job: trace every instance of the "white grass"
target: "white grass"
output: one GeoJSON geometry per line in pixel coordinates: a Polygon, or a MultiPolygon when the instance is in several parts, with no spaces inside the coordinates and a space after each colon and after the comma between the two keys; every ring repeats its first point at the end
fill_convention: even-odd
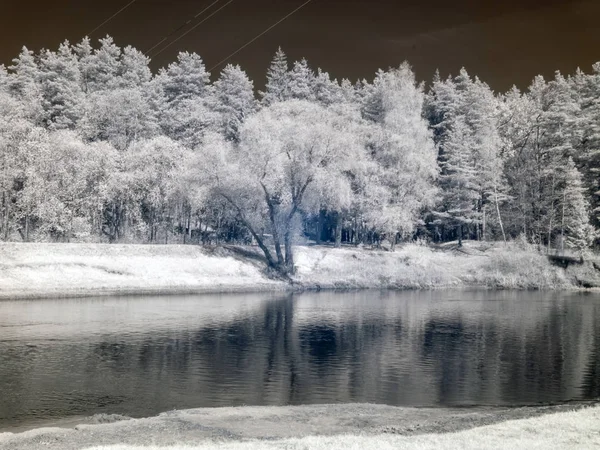
{"type": "Polygon", "coordinates": [[[423,289],[473,286],[508,289],[548,289],[569,288],[574,286],[563,270],[552,266],[545,256],[528,247],[523,248],[515,244],[505,244],[488,245],[467,241],[461,250],[451,247],[436,249],[415,244],[410,244],[397,248],[396,252],[343,249],[301,247],[297,249],[298,282],[307,286],[318,285],[323,288],[353,288],[357,287],[423,289]]]}
{"type": "Polygon", "coordinates": [[[0,297],[51,295],[103,292],[129,292],[134,293],[150,291],[184,292],[189,291],[226,291],[264,289],[283,289],[283,283],[267,279],[263,274],[260,266],[228,256],[211,255],[198,246],[107,245],[99,244],[1,244],[0,249],[0,297]]]}
{"type": "Polygon", "coordinates": [[[188,450],[195,449],[218,450],[253,450],[264,449],[268,450],[281,449],[292,450],[317,449],[339,449],[350,450],[379,449],[383,450],[390,449],[421,450],[425,449],[448,450],[512,449],[544,450],[563,449],[591,449],[600,447],[600,407],[584,409],[576,412],[560,413],[526,419],[509,421],[502,423],[454,433],[404,437],[391,435],[361,436],[336,436],[330,437],[318,436],[270,441],[226,442],[206,442],[191,446],[187,445],[166,447],[140,447],[119,445],[103,447],[93,447],[93,450],[188,450]]]}
{"type": "MultiPolygon", "coordinates": [[[[76,244],[33,244],[1,243],[0,248],[0,298],[123,293],[155,293],[216,292],[291,289],[287,283],[269,279],[264,272],[262,263],[223,251],[214,253],[197,246],[187,246],[76,244]]],[[[489,245],[467,242],[460,251],[451,247],[438,249],[412,244],[400,247],[395,252],[368,250],[349,247],[338,249],[327,247],[296,247],[297,273],[294,280],[297,288],[393,288],[424,289],[473,286],[494,288],[541,289],[573,288],[574,284],[568,272],[550,265],[546,257],[530,248],[503,244],[489,245]]]]}

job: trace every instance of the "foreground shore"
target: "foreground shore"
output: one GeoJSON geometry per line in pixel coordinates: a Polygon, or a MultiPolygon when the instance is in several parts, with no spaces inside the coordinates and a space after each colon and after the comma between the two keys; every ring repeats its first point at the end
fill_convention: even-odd
{"type": "Polygon", "coordinates": [[[0,299],[129,294],[170,294],[322,289],[427,289],[473,287],[504,289],[575,289],[584,280],[597,278],[598,274],[591,263],[565,269],[551,265],[543,254],[512,244],[491,244],[468,242],[461,250],[452,245],[436,248],[411,244],[398,248],[395,252],[350,248],[316,247],[296,247],[296,273],[292,283],[268,278],[259,250],[252,247],[219,247],[140,245],[13,243],[0,243],[0,299]]]}
{"type": "Polygon", "coordinates": [[[127,419],[122,417],[98,416],[72,428],[42,428],[20,433],[0,433],[0,450],[51,448],[69,450],[94,448],[99,449],[165,448],[250,449],[266,448],[271,449],[355,448],[458,449],[502,448],[587,449],[600,445],[600,408],[596,405],[573,405],[513,408],[402,408],[379,405],[351,404],[286,407],[252,407],[201,409],[168,412],[152,418],[140,419],[127,419]]]}

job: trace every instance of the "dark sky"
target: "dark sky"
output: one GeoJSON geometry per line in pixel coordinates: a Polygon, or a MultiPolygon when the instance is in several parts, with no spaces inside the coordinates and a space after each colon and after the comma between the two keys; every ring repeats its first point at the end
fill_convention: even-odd
{"type": "MultiPolygon", "coordinates": [[[[411,63],[420,79],[430,80],[435,69],[439,68],[442,74],[455,73],[464,65],[471,74],[476,74],[497,90],[506,90],[514,83],[523,88],[538,73],[551,78],[556,69],[569,74],[579,67],[589,73],[592,64],[600,59],[600,0],[412,0],[402,1],[314,0],[309,5],[234,57],[230,62],[242,64],[258,86],[263,85],[265,71],[277,46],[281,45],[291,59],[307,58],[312,67],[320,67],[339,78],[371,78],[377,69],[397,65],[406,59],[411,63]]],[[[0,7],[0,63],[8,64],[23,44],[34,50],[44,47],[54,49],[63,40],[78,41],[131,0],[1,0],[4,5],[0,7]]],[[[172,61],[179,50],[195,51],[203,57],[210,68],[259,33],[301,4],[305,0],[234,0],[231,4],[152,61],[155,68],[172,61]]],[[[121,46],[130,44],[144,51],[215,0],[138,0],[134,4],[93,35],[94,39],[110,33],[121,46]]],[[[221,0],[215,9],[228,0],[221,0]]]]}

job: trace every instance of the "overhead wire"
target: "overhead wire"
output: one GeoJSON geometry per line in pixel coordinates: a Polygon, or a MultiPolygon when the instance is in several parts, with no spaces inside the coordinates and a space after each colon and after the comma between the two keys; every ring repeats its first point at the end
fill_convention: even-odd
{"type": "Polygon", "coordinates": [[[177,33],[188,25],[201,15],[208,10],[213,6],[222,0],[215,0],[215,1],[199,12],[180,26],[173,30],[153,46],[144,53],[146,56],[153,50],[161,45],[172,36],[177,33]]]}
{"type": "Polygon", "coordinates": [[[115,13],[99,25],[86,35],[87,37],[91,37],[91,35],[97,31],[116,17],[136,2],[138,0],[132,0],[130,2],[115,13]]]}
{"type": "Polygon", "coordinates": [[[169,43],[161,49],[155,54],[151,57],[156,57],[172,45],[190,33],[205,22],[223,9],[235,0],[229,0],[229,1],[214,11],[202,20],[187,31],[174,40],[169,43]]]}
{"type": "Polygon", "coordinates": [[[275,23],[246,43],[239,48],[224,59],[209,69],[209,72],[212,72],[213,70],[229,60],[231,58],[248,46],[277,26],[297,12],[313,1],[314,0],[307,0],[307,1],[281,19],[275,23]]]}

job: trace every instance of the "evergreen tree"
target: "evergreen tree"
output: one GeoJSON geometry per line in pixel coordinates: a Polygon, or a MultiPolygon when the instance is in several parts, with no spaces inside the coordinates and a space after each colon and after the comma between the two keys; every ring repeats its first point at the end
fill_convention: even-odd
{"type": "Polygon", "coordinates": [[[5,66],[0,64],[0,92],[8,92],[9,82],[9,78],[8,73],[5,67],[5,66]]]}
{"type": "Polygon", "coordinates": [[[159,80],[165,95],[168,103],[177,103],[186,100],[196,100],[207,97],[210,93],[210,75],[206,70],[204,63],[201,57],[194,53],[182,52],[178,54],[177,62],[170,64],[167,68],[160,71],[159,80]]]}
{"type": "Polygon", "coordinates": [[[462,245],[464,226],[479,223],[481,217],[474,206],[479,198],[476,167],[471,150],[473,143],[471,130],[462,117],[458,117],[450,127],[451,132],[445,143],[445,150],[440,162],[441,172],[439,183],[442,194],[442,199],[438,209],[434,214],[437,220],[450,226],[456,227],[459,246],[462,245]]]}
{"type": "Polygon", "coordinates": [[[593,240],[596,234],[589,222],[589,206],[585,196],[585,189],[580,171],[578,171],[572,158],[568,157],[567,163],[561,170],[564,179],[562,189],[562,198],[560,201],[559,213],[561,217],[560,230],[560,241],[564,251],[564,246],[579,250],[589,247],[593,240]]]}
{"type": "Polygon", "coordinates": [[[196,148],[202,141],[204,133],[215,126],[218,121],[218,115],[210,105],[213,92],[213,88],[210,84],[210,75],[207,71],[201,57],[193,53],[182,52],[178,56],[178,60],[160,71],[150,87],[153,107],[160,120],[160,127],[166,136],[185,145],[190,148],[196,148]]]}
{"type": "MultiPolygon", "coordinates": [[[[108,36],[99,40],[100,47],[94,50],[92,54],[89,58],[80,59],[80,63],[84,66],[80,69],[86,78],[84,82],[87,86],[88,92],[117,89],[119,85],[118,77],[120,73],[121,65],[121,56],[122,52],[121,48],[116,45],[112,37],[108,36]]],[[[84,41],[78,51],[85,51],[86,45],[84,41]]]]}
{"type": "Polygon", "coordinates": [[[292,99],[312,101],[315,101],[315,91],[314,87],[315,83],[315,75],[309,67],[306,59],[301,59],[303,60],[295,62],[292,69],[289,73],[288,96],[292,99]]]}
{"type": "Polygon", "coordinates": [[[276,102],[282,101],[289,98],[288,92],[289,86],[288,62],[287,57],[281,48],[279,47],[273,59],[270,67],[267,73],[267,80],[265,88],[265,92],[260,92],[261,102],[264,106],[268,106],[276,102]]]}
{"type": "Polygon", "coordinates": [[[332,80],[327,72],[324,72],[319,68],[315,78],[313,87],[314,91],[314,97],[317,102],[324,106],[329,106],[335,103],[339,103],[345,100],[340,86],[336,80],[332,80]]]}
{"type": "MultiPolygon", "coordinates": [[[[570,166],[577,134],[577,128],[574,121],[578,114],[578,107],[566,80],[558,73],[555,79],[548,83],[540,76],[536,77],[525,95],[519,95],[515,90],[506,96],[508,121],[502,132],[507,146],[506,157],[506,172],[507,179],[512,188],[511,194],[515,199],[515,210],[510,214],[517,219],[517,228],[532,242],[552,248],[558,238],[564,235],[563,219],[574,215],[564,208],[565,197],[576,199],[565,190],[576,189],[578,175],[571,170],[566,174],[564,169],[570,166]],[[572,181],[566,183],[566,178],[572,181]]],[[[587,208],[577,207],[578,212],[587,208]]],[[[580,223],[581,219],[573,219],[580,223]]]]}
{"type": "Polygon", "coordinates": [[[349,103],[357,103],[358,100],[356,90],[355,88],[349,80],[345,78],[342,81],[340,87],[340,93],[343,101],[349,103]]]}
{"type": "Polygon", "coordinates": [[[138,50],[128,45],[124,50],[120,61],[121,65],[119,72],[119,86],[122,88],[128,88],[143,87],[152,80],[152,74],[149,65],[150,59],[138,50]]]}
{"type": "MultiPolygon", "coordinates": [[[[484,240],[488,233],[489,215],[494,210],[498,225],[503,228],[498,202],[502,172],[502,161],[500,157],[502,142],[498,131],[499,103],[488,85],[477,79],[472,79],[463,67],[456,77],[442,81],[436,72],[425,110],[425,114],[429,119],[439,151],[438,160],[444,176],[439,179],[442,184],[447,181],[449,161],[457,158],[457,152],[462,154],[459,159],[463,166],[467,160],[475,172],[473,178],[466,182],[449,182],[454,190],[463,188],[467,191],[459,195],[455,193],[449,197],[460,199],[461,207],[460,220],[451,214],[448,218],[452,227],[459,227],[456,231],[467,231],[469,236],[484,240]],[[472,199],[472,210],[470,214],[463,210],[467,204],[462,201],[468,198],[472,199]],[[458,150],[461,141],[469,145],[458,150]],[[473,197],[473,190],[477,190],[477,197],[473,197]]],[[[455,207],[441,204],[441,212],[455,207]]],[[[443,216],[438,214],[436,223],[444,224],[443,216]]]]}
{"type": "Polygon", "coordinates": [[[478,189],[478,199],[476,208],[481,217],[480,225],[477,229],[478,239],[485,239],[490,224],[494,223],[502,227],[502,220],[497,204],[499,195],[506,200],[505,187],[503,176],[503,163],[501,157],[502,141],[498,130],[500,113],[499,101],[494,95],[488,85],[475,78],[466,95],[467,108],[465,113],[466,121],[470,125],[473,142],[472,150],[477,174],[476,181],[478,189]],[[496,220],[489,221],[494,215],[496,220]]]}
{"type": "Polygon", "coordinates": [[[593,65],[593,72],[588,75],[579,70],[569,81],[573,94],[576,98],[579,108],[579,113],[577,119],[577,140],[575,144],[576,151],[575,160],[581,169],[590,205],[590,220],[596,229],[600,229],[600,62],[593,65]]]}
{"type": "Polygon", "coordinates": [[[364,118],[370,121],[380,123],[383,121],[384,110],[383,101],[383,94],[380,88],[382,81],[385,77],[385,73],[383,70],[379,70],[376,74],[374,81],[372,84],[365,80],[357,82],[357,89],[359,101],[361,105],[361,113],[364,118]]]}
{"type": "Polygon", "coordinates": [[[60,45],[57,52],[45,51],[40,58],[40,78],[44,112],[44,123],[50,129],[74,129],[82,114],[84,99],[84,94],[81,88],[81,76],[77,58],[67,40],[60,45]]]}
{"type": "Polygon", "coordinates": [[[90,85],[92,84],[93,70],[94,72],[93,63],[94,56],[93,53],[93,48],[89,38],[85,37],[81,42],[74,46],[74,51],[77,56],[79,67],[79,71],[81,75],[81,88],[84,93],[90,92],[90,85]]]}
{"type": "Polygon", "coordinates": [[[42,98],[40,86],[40,71],[34,53],[25,47],[23,47],[18,57],[13,60],[13,65],[9,67],[11,74],[8,85],[9,91],[21,104],[26,115],[33,123],[38,124],[42,123],[44,113],[42,105],[42,98]]]}
{"type": "Polygon", "coordinates": [[[242,125],[246,118],[255,112],[256,108],[256,101],[254,97],[253,84],[246,74],[239,66],[227,65],[214,85],[214,103],[216,111],[219,113],[222,132],[226,139],[236,142],[239,142],[239,133],[242,125]]]}

